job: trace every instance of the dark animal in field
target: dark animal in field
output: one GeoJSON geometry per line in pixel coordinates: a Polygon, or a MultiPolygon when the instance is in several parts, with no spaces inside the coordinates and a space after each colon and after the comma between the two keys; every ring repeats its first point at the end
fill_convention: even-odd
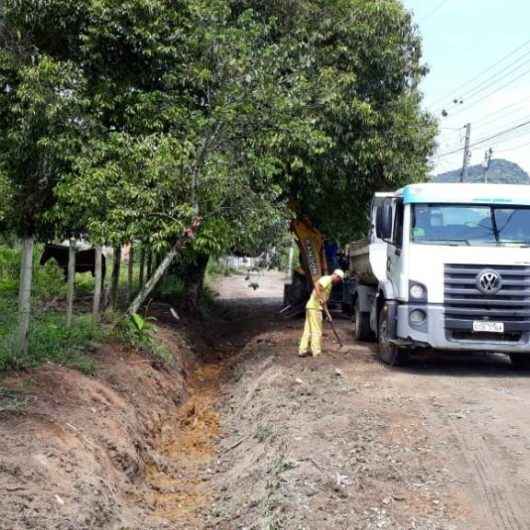
{"type": "MultiPolygon", "coordinates": [[[[59,267],[63,269],[66,282],[68,274],[69,246],[47,244],[41,257],[40,263],[43,267],[50,259],[54,259],[57,263],[59,267]]],[[[76,265],[75,269],[76,273],[91,272],[94,277],[95,275],[95,263],[96,253],[95,249],[76,251],[76,265]]],[[[105,256],[102,256],[102,281],[104,281],[106,273],[106,261],[105,256]]]]}

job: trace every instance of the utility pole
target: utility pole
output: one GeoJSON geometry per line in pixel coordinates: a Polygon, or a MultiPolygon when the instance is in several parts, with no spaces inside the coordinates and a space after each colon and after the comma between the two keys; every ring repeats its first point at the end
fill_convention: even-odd
{"type": "Polygon", "coordinates": [[[466,133],[464,153],[463,165],[460,182],[465,182],[468,172],[468,167],[471,153],[470,152],[471,128],[471,122],[465,125],[466,133]]]}
{"type": "Polygon", "coordinates": [[[494,149],[490,148],[485,152],[484,165],[483,163],[484,171],[484,182],[488,184],[488,172],[492,158],[493,154],[493,150],[494,149]]]}

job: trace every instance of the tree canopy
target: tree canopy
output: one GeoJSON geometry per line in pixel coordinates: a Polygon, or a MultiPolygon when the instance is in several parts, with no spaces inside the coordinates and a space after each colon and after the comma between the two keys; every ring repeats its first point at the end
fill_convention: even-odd
{"type": "Polygon", "coordinates": [[[304,118],[322,136],[321,149],[290,142],[282,146],[285,169],[279,181],[287,196],[296,203],[300,213],[307,215],[325,232],[333,237],[347,241],[366,229],[367,207],[374,191],[396,188],[406,183],[424,178],[428,168],[428,156],[432,153],[436,128],[433,118],[421,110],[421,94],[417,86],[427,70],[421,59],[421,41],[410,15],[398,0],[371,1],[367,0],[306,0],[282,2],[263,2],[259,0],[242,0],[237,3],[240,9],[251,8],[268,19],[277,19],[275,39],[287,55],[285,78],[304,86],[303,95],[304,118]]]}
{"type": "Polygon", "coordinates": [[[254,252],[273,243],[290,215],[287,204],[296,204],[296,213],[307,215],[327,234],[344,241],[364,230],[367,205],[373,192],[423,178],[434,142],[435,126],[431,117],[421,111],[418,84],[427,71],[421,60],[421,42],[411,17],[398,0],[290,0],[284,1],[240,0],[79,0],[49,0],[36,7],[32,0],[5,0],[1,9],[3,47],[0,58],[0,185],[7,190],[0,217],[14,204],[23,206],[19,223],[23,230],[36,231],[45,225],[59,232],[85,230],[94,240],[118,243],[133,239],[148,240],[161,248],[170,244],[197,213],[205,219],[193,244],[196,252],[219,254],[233,248],[254,252]]]}

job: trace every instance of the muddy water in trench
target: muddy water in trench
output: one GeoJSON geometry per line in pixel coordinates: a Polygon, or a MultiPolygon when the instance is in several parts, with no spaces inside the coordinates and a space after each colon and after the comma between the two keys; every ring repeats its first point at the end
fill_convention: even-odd
{"type": "Polygon", "coordinates": [[[223,321],[206,322],[205,326],[212,327],[206,331],[214,345],[209,351],[203,353],[207,358],[216,360],[197,367],[188,382],[189,398],[176,412],[175,417],[164,425],[157,450],[170,465],[170,469],[158,462],[149,464],[145,479],[151,491],[146,501],[154,508],[154,517],[169,521],[177,528],[203,528],[202,515],[208,514],[212,499],[217,493],[208,481],[219,452],[219,441],[222,436],[219,410],[222,398],[222,384],[227,372],[234,364],[234,358],[253,336],[270,327],[270,320],[281,305],[281,298],[284,277],[282,273],[270,272],[260,277],[260,290],[250,290],[247,281],[241,276],[220,279],[216,287],[219,302],[226,312],[223,321]]]}
{"type": "Polygon", "coordinates": [[[220,430],[219,417],[216,407],[219,397],[219,380],[223,367],[222,363],[199,367],[191,377],[189,389],[190,395],[185,404],[178,409],[174,419],[164,425],[159,442],[159,452],[171,465],[172,471],[168,472],[161,463],[151,463],[147,468],[146,480],[152,492],[147,500],[154,509],[153,515],[172,522],[195,527],[199,524],[197,513],[208,506],[208,501],[212,494],[206,482],[201,478],[210,463],[215,459],[216,445],[220,430]]]}

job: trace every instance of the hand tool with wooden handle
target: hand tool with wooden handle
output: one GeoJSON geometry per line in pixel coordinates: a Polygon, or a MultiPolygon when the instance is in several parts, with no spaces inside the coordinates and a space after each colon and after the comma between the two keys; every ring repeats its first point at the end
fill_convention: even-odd
{"type": "Polygon", "coordinates": [[[341,348],[344,346],[341,340],[335,327],[333,319],[326,304],[323,304],[323,309],[329,321],[334,334],[336,339],[338,343],[341,348]]]}

